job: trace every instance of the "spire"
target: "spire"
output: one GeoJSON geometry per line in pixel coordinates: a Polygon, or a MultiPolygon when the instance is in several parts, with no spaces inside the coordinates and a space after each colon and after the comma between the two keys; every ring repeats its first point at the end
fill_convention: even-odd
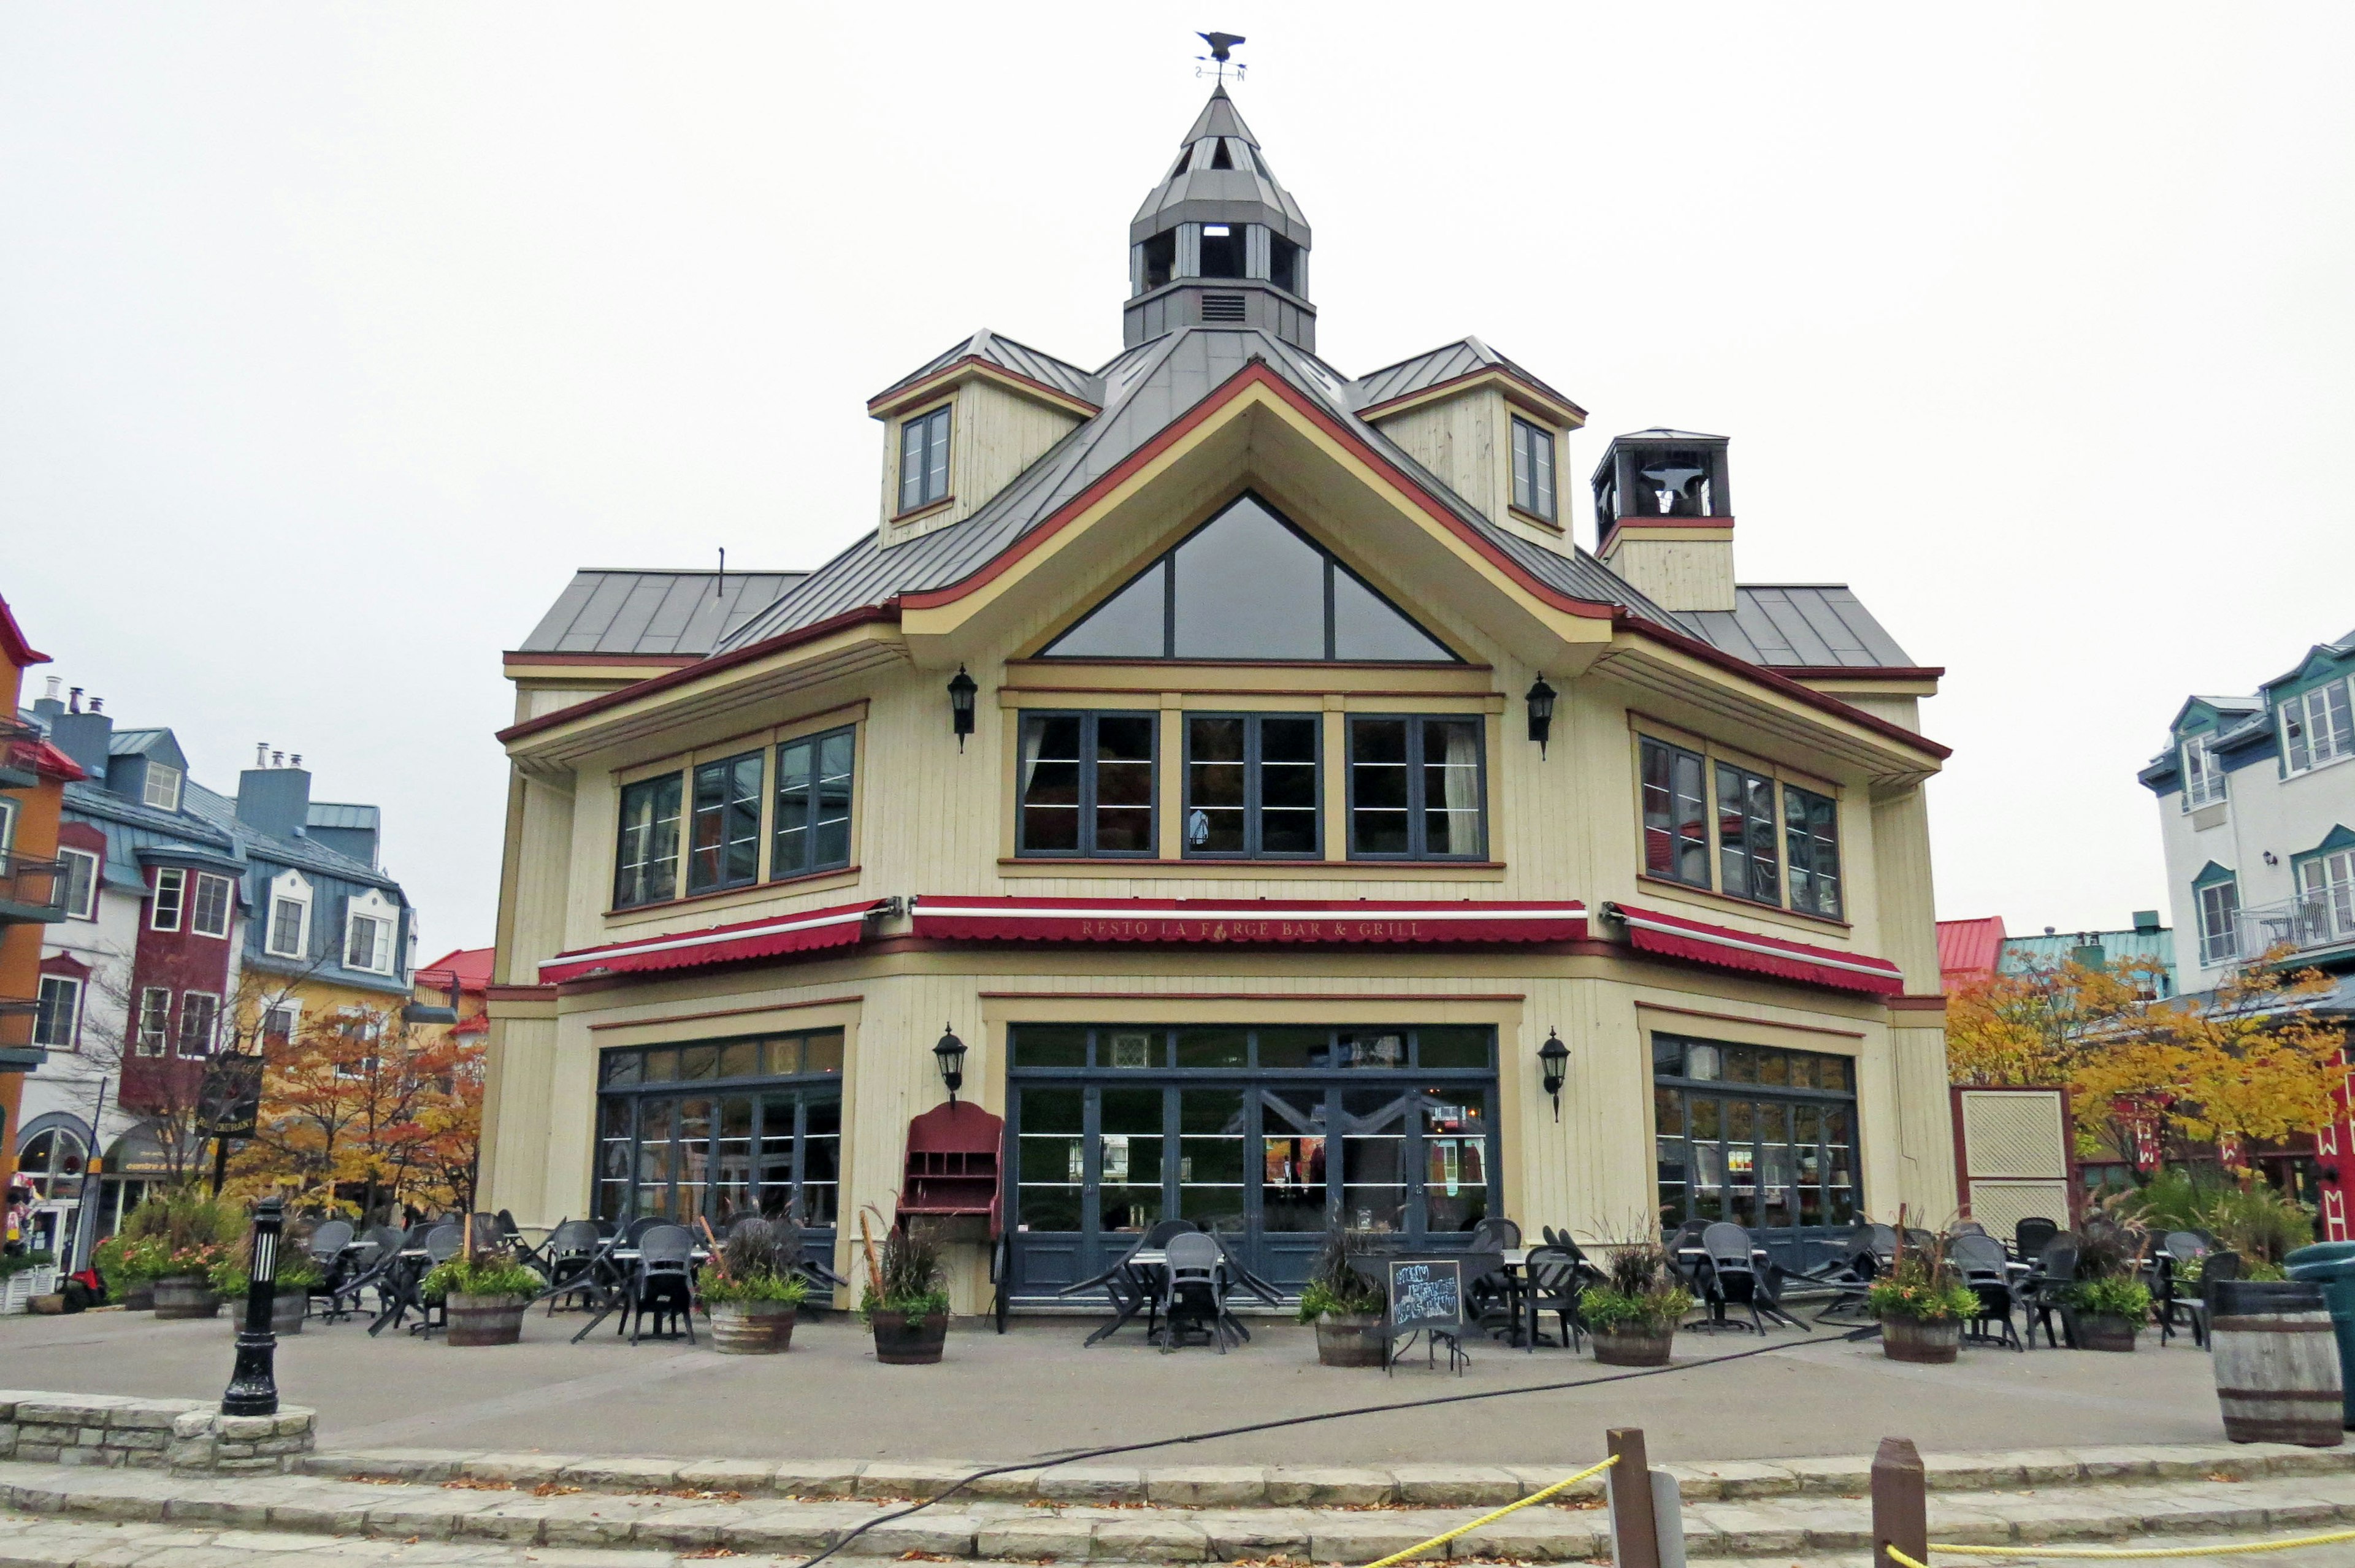
{"type": "Polygon", "coordinates": [[[1124,340],[1130,347],[1186,325],[1257,325],[1298,347],[1314,351],[1315,311],[1306,299],[1310,228],[1298,205],[1274,176],[1258,143],[1221,83],[1214,91],[1181,143],[1181,153],[1167,176],[1147,197],[1131,223],[1132,293],[1124,313],[1124,340]]]}

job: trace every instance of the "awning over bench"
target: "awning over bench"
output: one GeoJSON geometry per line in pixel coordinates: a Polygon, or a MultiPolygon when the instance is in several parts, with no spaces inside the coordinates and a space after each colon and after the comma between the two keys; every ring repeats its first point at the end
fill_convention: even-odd
{"type": "Polygon", "coordinates": [[[1641,951],[1829,987],[1878,995],[1902,994],[1906,985],[1898,966],[1888,960],[1732,929],[1622,903],[1605,903],[1604,915],[1624,923],[1630,944],[1641,951]]]}
{"type": "Polygon", "coordinates": [[[807,911],[696,931],[635,939],[559,954],[539,964],[540,982],[556,983],[593,976],[672,969],[857,944],[864,937],[867,921],[884,902],[880,900],[807,911]]]}
{"type": "Polygon", "coordinates": [[[1577,901],[1541,901],[1076,899],[924,895],[913,906],[914,935],[942,939],[1087,943],[1404,944],[1437,943],[1546,943],[1580,940],[1587,936],[1586,908],[1577,901]]]}

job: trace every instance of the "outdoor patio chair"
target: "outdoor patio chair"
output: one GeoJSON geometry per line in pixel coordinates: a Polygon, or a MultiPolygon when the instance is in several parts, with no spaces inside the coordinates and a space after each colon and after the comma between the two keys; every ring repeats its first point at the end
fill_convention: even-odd
{"type": "Polygon", "coordinates": [[[559,1221],[543,1245],[541,1260],[549,1288],[543,1293],[549,1303],[548,1315],[552,1317],[559,1300],[569,1300],[586,1307],[591,1288],[595,1259],[604,1244],[592,1221],[567,1219],[559,1221]]]}
{"type": "Polygon", "coordinates": [[[1503,1216],[1486,1216],[1476,1222],[1471,1232],[1470,1249],[1476,1251],[1518,1249],[1523,1244],[1521,1229],[1518,1223],[1503,1216]]]}
{"type": "Polygon", "coordinates": [[[373,1288],[378,1293],[380,1311],[390,1307],[390,1284],[405,1238],[401,1231],[383,1224],[371,1229],[363,1239],[361,1249],[352,1254],[353,1260],[331,1306],[331,1314],[348,1317],[358,1311],[363,1292],[373,1288]]]}
{"type": "Polygon", "coordinates": [[[2013,1257],[2020,1262],[2032,1263],[2041,1256],[2045,1246],[2060,1232],[2061,1228],[2054,1221],[2041,1217],[2028,1217],[2018,1221],[2014,1234],[2013,1257]]]}
{"type": "Polygon", "coordinates": [[[1062,1287],[1058,1296],[1070,1296],[1102,1288],[1114,1310],[1113,1321],[1092,1333],[1083,1342],[1083,1348],[1092,1346],[1117,1330],[1140,1311],[1148,1313],[1148,1339],[1156,1328],[1163,1292],[1159,1280],[1149,1277],[1134,1263],[1137,1254],[1151,1246],[1156,1250],[1165,1247],[1167,1240],[1195,1230],[1191,1221],[1162,1221],[1140,1232],[1121,1255],[1099,1274],[1062,1287]]]}
{"type": "Polygon", "coordinates": [[[2206,1253],[2201,1261],[2201,1274],[2195,1289],[2178,1296],[2176,1305],[2188,1317],[2197,1348],[2211,1349],[2211,1317],[2215,1285],[2242,1278],[2244,1261],[2235,1250],[2219,1248],[2206,1253]]]}
{"type": "MultiPolygon", "coordinates": [[[[1283,1294],[1278,1288],[1246,1267],[1237,1256],[1225,1233],[1214,1231],[1209,1232],[1218,1243],[1226,1262],[1229,1278],[1232,1285],[1248,1293],[1270,1307],[1280,1307],[1283,1303],[1283,1294]]],[[[1248,1329],[1237,1319],[1235,1326],[1246,1341],[1250,1337],[1248,1329]]]]}
{"type": "Polygon", "coordinates": [[[1521,1305],[1525,1317],[1526,1349],[1531,1354],[1541,1341],[1574,1350],[1580,1346],[1583,1326],[1578,1298],[1587,1282],[1584,1276],[1591,1267],[1568,1251],[1550,1244],[1530,1250],[1523,1268],[1521,1305]],[[1555,1313],[1559,1327],[1559,1339],[1546,1341],[1540,1328],[1544,1313],[1555,1313]]]}
{"type": "Polygon", "coordinates": [[[1725,1221],[1708,1224],[1700,1237],[1707,1265],[1701,1272],[1704,1299],[1710,1311],[1708,1321],[1691,1326],[1698,1331],[1745,1328],[1763,1334],[1766,1327],[1757,1309],[1765,1294],[1756,1270],[1751,1234],[1744,1227],[1725,1221]],[[1747,1307],[1751,1320],[1745,1325],[1729,1318],[1725,1310],[1735,1304],[1747,1307]]]}
{"type": "Polygon", "coordinates": [[[663,1327],[666,1319],[682,1328],[690,1345],[697,1343],[693,1323],[693,1233],[683,1226],[665,1223],[645,1231],[638,1240],[639,1255],[628,1288],[629,1337],[633,1345],[639,1344],[646,1317],[654,1317],[654,1338],[676,1337],[676,1329],[666,1332],[663,1327]]]}
{"type": "Polygon", "coordinates": [[[2005,1252],[2000,1243],[1982,1231],[1955,1235],[1947,1247],[1947,1259],[1978,1299],[1979,1311],[1972,1317],[1972,1338],[1978,1342],[1995,1342],[2025,1351],[2011,1317],[2017,1302],[2005,1252]],[[1985,1325],[2000,1320],[2001,1334],[1989,1336],[1985,1325]]]}
{"type": "Polygon", "coordinates": [[[1984,1225],[1975,1220],[1966,1218],[1957,1220],[1949,1228],[1949,1233],[1954,1236],[1969,1235],[1985,1236],[1988,1234],[1984,1225]]]}
{"type": "Polygon", "coordinates": [[[631,1220],[623,1230],[622,1245],[634,1249],[641,1246],[644,1236],[655,1228],[676,1223],[666,1217],[659,1215],[645,1215],[631,1220]]]}
{"type": "Polygon", "coordinates": [[[2075,1237],[2065,1232],[2048,1243],[2037,1260],[2035,1271],[2021,1287],[2028,1323],[2025,1339],[2032,1347],[2035,1329],[2041,1324],[2044,1328],[2049,1348],[2060,1348],[2053,1336],[2053,1319],[2059,1317],[2062,1337],[2073,1349],[2074,1346],[2074,1311],[2066,1299],[2067,1288],[2074,1282],[2078,1251],[2075,1237]]]}
{"type": "Polygon", "coordinates": [[[1465,1317],[1483,1332],[1518,1345],[1522,1332],[1519,1282],[1506,1269],[1502,1248],[1492,1245],[1484,1249],[1476,1243],[1460,1254],[1465,1317]]]}
{"type": "MultiPolygon", "coordinates": [[[[430,1229],[422,1239],[426,1257],[418,1277],[460,1253],[465,1245],[465,1232],[461,1224],[445,1222],[430,1229]]],[[[421,1291],[416,1298],[420,1321],[410,1326],[410,1332],[423,1337],[447,1326],[447,1299],[437,1301],[427,1299],[421,1291]]]]}
{"type": "Polygon", "coordinates": [[[349,1249],[355,1232],[348,1221],[335,1219],[324,1221],[314,1228],[305,1243],[306,1251],[321,1271],[321,1280],[307,1288],[306,1296],[309,1300],[325,1299],[327,1306],[318,1314],[323,1324],[349,1315],[336,1311],[338,1293],[345,1278],[353,1272],[357,1260],[349,1249]]]}
{"type": "Polygon", "coordinates": [[[1166,1354],[1180,1347],[1190,1327],[1203,1331],[1223,1356],[1228,1341],[1225,1254],[1219,1240],[1206,1232],[1191,1232],[1173,1235],[1167,1242],[1158,1307],[1161,1322],[1160,1349],[1166,1354]]]}
{"type": "Polygon", "coordinates": [[[1870,1317],[1869,1290],[1873,1280],[1893,1264],[1897,1243],[1896,1232],[1887,1225],[1859,1223],[1845,1241],[1840,1255],[1830,1263],[1795,1277],[1830,1290],[1833,1299],[1818,1311],[1814,1321],[1820,1326],[1838,1317],[1870,1317]]]}

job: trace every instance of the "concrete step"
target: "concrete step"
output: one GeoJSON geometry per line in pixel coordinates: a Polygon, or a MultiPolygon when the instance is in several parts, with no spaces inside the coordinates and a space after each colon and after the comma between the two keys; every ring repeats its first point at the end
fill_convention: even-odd
{"type": "MultiPolygon", "coordinates": [[[[476,1479],[362,1481],[317,1476],[181,1477],[157,1470],[0,1463],[0,1506],[51,1520],[508,1548],[802,1556],[832,1544],[852,1528],[892,1512],[895,1505],[873,1498],[797,1500],[714,1487],[600,1493],[558,1480],[532,1484],[476,1479]]],[[[1293,1560],[1367,1563],[1477,1518],[1479,1507],[1189,1507],[1145,1503],[1044,1503],[958,1498],[873,1530],[848,1545],[845,1556],[1148,1563],[1293,1560]]],[[[2355,1474],[2224,1480],[2084,1481],[2073,1486],[1941,1492],[1931,1499],[1932,1540],[1968,1544],[2144,1543],[2152,1537],[2257,1539],[2313,1532],[2355,1522],[2355,1474]]],[[[1698,1560],[1859,1556],[1870,1542],[1870,1508],[1862,1499],[1800,1494],[1691,1502],[1682,1509],[1687,1554],[1698,1560]]],[[[1608,1555],[1606,1515],[1595,1499],[1529,1507],[1426,1556],[1560,1563],[1608,1555]]],[[[2355,1563],[2355,1544],[2340,1544],[2331,1563],[2355,1563]]]]}

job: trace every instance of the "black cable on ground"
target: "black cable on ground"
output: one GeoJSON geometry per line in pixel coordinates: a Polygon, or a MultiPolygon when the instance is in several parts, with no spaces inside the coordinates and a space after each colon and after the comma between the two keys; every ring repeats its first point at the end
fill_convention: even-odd
{"type": "Polygon", "coordinates": [[[909,1517],[952,1497],[982,1478],[1017,1471],[1061,1465],[1167,1446],[1180,1445],[1332,1420],[1534,1393],[1560,1392],[1693,1370],[1809,1345],[1858,1340],[1880,1333],[1876,1325],[1839,1334],[1814,1336],[1794,1341],[1762,1345],[1729,1354],[1600,1376],[1550,1383],[1441,1395],[1274,1419],[1185,1435],[1074,1451],[1061,1451],[1025,1460],[976,1470],[934,1496],[858,1525],[830,1545],[805,1561],[801,1568],[813,1568],[870,1531],[909,1517]]]}

